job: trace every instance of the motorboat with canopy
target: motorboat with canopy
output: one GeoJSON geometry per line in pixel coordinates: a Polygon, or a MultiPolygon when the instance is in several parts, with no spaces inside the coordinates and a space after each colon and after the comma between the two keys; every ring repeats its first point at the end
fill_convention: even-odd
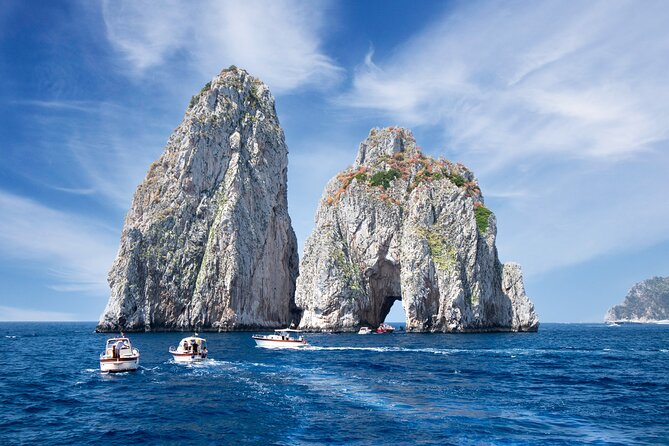
{"type": "Polygon", "coordinates": [[[198,337],[198,333],[196,333],[192,336],[188,337],[182,339],[177,347],[172,346],[169,348],[169,352],[173,357],[175,362],[184,363],[196,362],[205,360],[207,358],[208,352],[206,339],[198,337]]]}
{"type": "Polygon", "coordinates": [[[133,348],[130,339],[122,335],[119,337],[108,339],[106,343],[105,351],[100,354],[100,368],[102,372],[110,372],[108,373],[134,371],[139,368],[139,360],[140,354],[138,348],[133,348]]]}
{"type": "Polygon", "coordinates": [[[276,329],[273,334],[267,335],[254,335],[251,337],[255,340],[257,347],[281,349],[290,349],[307,347],[309,345],[302,335],[296,336],[291,336],[292,333],[301,333],[301,331],[299,330],[287,328],[287,329],[276,329]]]}

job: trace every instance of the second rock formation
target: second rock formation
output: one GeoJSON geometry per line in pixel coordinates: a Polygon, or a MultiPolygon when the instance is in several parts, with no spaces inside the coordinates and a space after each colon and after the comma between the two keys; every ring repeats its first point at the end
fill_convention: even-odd
{"type": "Polygon", "coordinates": [[[353,167],[336,176],[327,185],[316,216],[316,228],[306,243],[296,290],[296,304],[303,311],[300,327],[307,330],[353,331],[362,326],[379,326],[396,300],[401,300],[405,309],[408,331],[419,332],[510,331],[537,331],[538,321],[533,305],[525,294],[520,266],[512,263],[500,264],[495,246],[496,218],[484,205],[482,194],[472,172],[460,164],[430,158],[422,154],[410,132],[401,128],[374,129],[361,145],[353,167]]]}

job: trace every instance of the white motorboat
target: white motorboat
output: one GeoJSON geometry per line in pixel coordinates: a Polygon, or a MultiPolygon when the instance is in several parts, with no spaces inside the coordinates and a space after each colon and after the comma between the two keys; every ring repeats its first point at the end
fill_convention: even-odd
{"type": "Polygon", "coordinates": [[[107,340],[105,351],[100,354],[100,368],[102,372],[119,372],[134,371],[139,368],[139,360],[140,354],[138,349],[132,347],[130,340],[122,334],[121,337],[113,338],[107,340]]]}
{"type": "Polygon", "coordinates": [[[177,347],[171,346],[168,353],[172,354],[175,362],[185,363],[201,361],[207,358],[208,351],[206,341],[207,340],[199,337],[197,332],[194,336],[183,338],[177,347]]]}
{"type": "Polygon", "coordinates": [[[362,326],[358,332],[358,334],[371,334],[372,332],[371,328],[364,326],[363,328],[362,326]]]}
{"type": "Polygon", "coordinates": [[[301,333],[301,330],[291,329],[276,329],[273,334],[267,335],[253,335],[252,337],[255,341],[257,346],[265,348],[286,349],[302,348],[310,345],[307,342],[302,336],[294,337],[289,334],[294,333],[301,333]]]}

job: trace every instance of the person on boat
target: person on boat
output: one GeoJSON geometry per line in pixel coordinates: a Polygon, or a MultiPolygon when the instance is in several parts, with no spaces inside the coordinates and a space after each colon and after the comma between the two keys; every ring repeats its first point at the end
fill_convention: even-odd
{"type": "Polygon", "coordinates": [[[120,357],[121,351],[122,348],[126,347],[125,341],[121,340],[120,340],[115,343],[116,350],[116,357],[120,357]]]}
{"type": "Polygon", "coordinates": [[[192,346],[193,354],[197,354],[198,346],[197,342],[194,340],[192,340],[192,346]]]}

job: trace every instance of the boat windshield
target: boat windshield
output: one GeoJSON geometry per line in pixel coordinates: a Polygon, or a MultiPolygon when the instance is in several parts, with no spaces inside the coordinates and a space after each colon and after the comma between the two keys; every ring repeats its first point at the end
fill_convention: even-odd
{"type": "Polygon", "coordinates": [[[107,340],[107,347],[110,348],[113,346],[117,346],[117,348],[131,347],[130,346],[130,342],[128,338],[113,338],[107,340]]]}

